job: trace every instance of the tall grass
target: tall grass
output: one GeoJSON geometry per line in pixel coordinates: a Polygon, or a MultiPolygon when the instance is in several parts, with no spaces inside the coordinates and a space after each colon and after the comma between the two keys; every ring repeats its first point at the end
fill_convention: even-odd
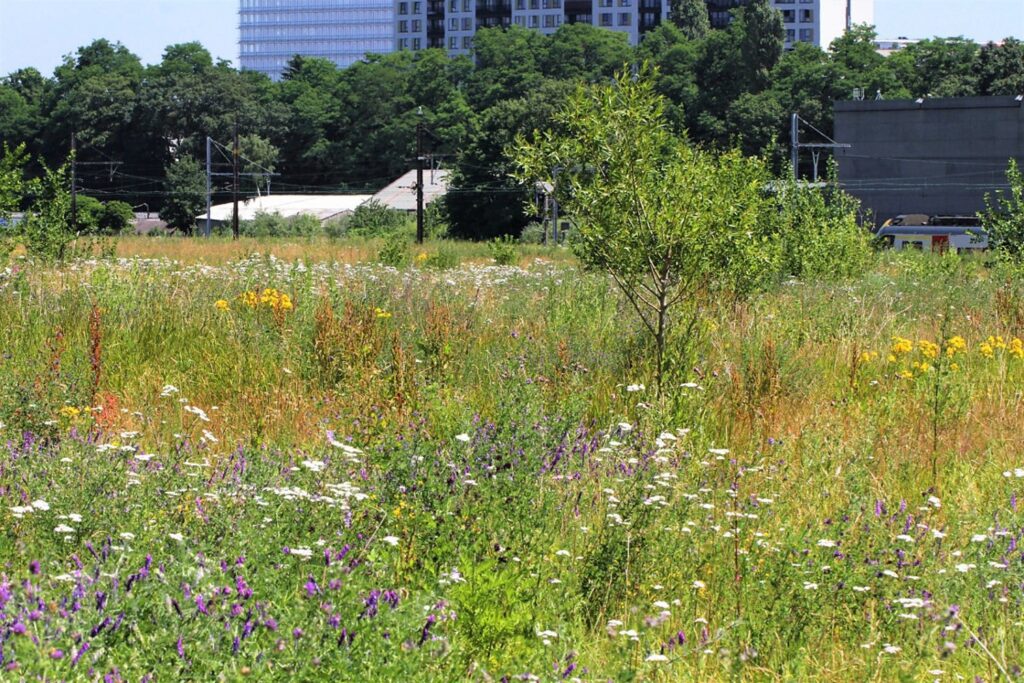
{"type": "Polygon", "coordinates": [[[117,244],[121,260],[78,261],[55,269],[18,262],[0,276],[0,433],[7,443],[0,461],[0,663],[9,679],[93,679],[423,680],[879,680],[998,680],[1019,675],[1024,573],[1017,495],[1023,492],[1024,346],[1013,313],[1022,305],[1012,281],[976,262],[884,253],[862,278],[842,282],[790,281],[745,303],[718,301],[663,401],[652,398],[650,349],[613,286],[600,276],[582,273],[560,252],[523,252],[520,267],[489,266],[487,245],[450,245],[460,265],[439,270],[422,259],[401,270],[376,264],[377,244],[357,242],[199,242],[129,239],[117,244]]]}

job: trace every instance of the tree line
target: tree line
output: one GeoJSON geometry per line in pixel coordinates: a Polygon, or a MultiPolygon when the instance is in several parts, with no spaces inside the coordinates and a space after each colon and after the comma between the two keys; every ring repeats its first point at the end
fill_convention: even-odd
{"type": "MultiPolygon", "coordinates": [[[[123,45],[99,39],[68,56],[49,78],[32,68],[19,69],[0,80],[0,142],[12,147],[23,143],[31,159],[27,172],[37,178],[68,160],[72,132],[76,137],[79,192],[103,201],[117,200],[163,212],[177,225],[187,229],[196,195],[204,193],[205,137],[214,138],[214,171],[228,171],[230,144],[237,129],[243,161],[243,192],[253,194],[270,179],[274,193],[329,193],[377,190],[414,165],[417,124],[424,125],[426,146],[436,165],[453,169],[453,187],[445,203],[451,232],[476,239],[520,231],[530,218],[526,205],[533,190],[514,181],[506,151],[517,135],[556,129],[555,113],[581,85],[607,84],[624,65],[651,65],[656,92],[664,97],[667,126],[694,145],[715,150],[736,147],[782,170],[788,156],[788,113],[795,112],[821,132],[832,134],[832,101],[851,98],[854,89],[889,99],[929,96],[1009,95],[1024,93],[1024,44],[1014,39],[984,46],[959,37],[923,40],[884,58],[875,49],[873,28],[858,25],[824,49],[802,43],[785,52],[782,16],[764,0],[739,8],[728,30],[710,30],[702,0],[678,0],[671,17],[632,48],[623,34],[581,24],[565,25],[550,37],[522,27],[478,31],[473,57],[451,57],[436,49],[371,56],[343,70],[325,59],[293,57],[279,83],[255,72],[238,72],[228,61],[215,61],[199,43],[169,45],[159,64],[145,65],[123,45]]],[[[227,197],[228,179],[215,177],[215,202],[227,197]]]]}

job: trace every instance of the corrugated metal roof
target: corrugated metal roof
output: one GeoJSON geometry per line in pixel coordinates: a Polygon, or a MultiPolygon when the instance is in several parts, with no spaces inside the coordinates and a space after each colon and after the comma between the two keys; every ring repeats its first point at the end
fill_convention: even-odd
{"type": "MultiPolygon", "coordinates": [[[[380,203],[390,208],[410,212],[416,210],[416,170],[406,173],[373,196],[372,200],[380,203]]],[[[449,170],[424,170],[424,201],[425,205],[444,195],[447,191],[449,170]]]]}
{"type": "MultiPolygon", "coordinates": [[[[302,214],[312,215],[323,221],[339,215],[353,211],[360,205],[370,199],[370,195],[272,195],[254,198],[239,202],[239,220],[252,220],[258,212],[269,213],[277,213],[286,218],[302,214]]],[[[213,221],[223,222],[232,220],[233,203],[214,205],[211,209],[211,217],[213,221]]],[[[204,221],[207,217],[205,212],[196,217],[198,221],[204,221]]]]}

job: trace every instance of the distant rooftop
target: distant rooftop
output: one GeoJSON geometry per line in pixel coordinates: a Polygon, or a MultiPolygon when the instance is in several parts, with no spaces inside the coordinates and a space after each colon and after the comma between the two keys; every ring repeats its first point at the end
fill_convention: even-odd
{"type": "MultiPolygon", "coordinates": [[[[239,220],[253,220],[257,213],[279,214],[287,218],[302,214],[312,215],[322,221],[354,211],[361,204],[370,199],[370,195],[272,195],[254,198],[239,202],[239,220]]],[[[211,220],[218,222],[231,221],[233,213],[233,203],[214,205],[211,210],[211,220]]],[[[205,212],[196,217],[198,221],[206,220],[205,212]]]]}
{"type": "MultiPolygon", "coordinates": [[[[410,212],[416,210],[416,170],[408,172],[372,196],[372,201],[378,202],[390,208],[410,212]]],[[[424,205],[428,204],[446,193],[448,188],[448,179],[450,172],[446,170],[423,170],[424,184],[424,205]]]]}

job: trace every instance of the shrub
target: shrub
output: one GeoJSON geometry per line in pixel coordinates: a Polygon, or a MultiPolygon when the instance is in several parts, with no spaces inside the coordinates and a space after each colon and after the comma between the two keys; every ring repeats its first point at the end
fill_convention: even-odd
{"type": "Polygon", "coordinates": [[[425,264],[428,267],[440,270],[447,270],[457,267],[460,263],[460,259],[456,250],[447,243],[442,243],[439,247],[437,251],[426,259],[425,264]]]}
{"type": "Polygon", "coordinates": [[[373,237],[378,237],[390,234],[406,226],[409,222],[409,217],[405,212],[389,208],[378,202],[372,200],[361,205],[349,216],[343,220],[345,227],[345,234],[352,236],[373,237]]]}
{"type": "Polygon", "coordinates": [[[306,237],[316,235],[322,231],[320,221],[314,216],[307,214],[299,214],[295,216],[286,218],[277,212],[270,213],[261,211],[257,213],[253,220],[240,222],[240,234],[249,237],[306,237]]]}
{"type": "Polygon", "coordinates": [[[519,255],[516,240],[510,236],[495,237],[488,245],[492,257],[498,265],[514,265],[518,263],[519,255]]]}
{"type": "Polygon", "coordinates": [[[1010,190],[1008,195],[1000,190],[994,197],[986,194],[985,201],[986,209],[981,216],[983,226],[988,233],[991,247],[1000,255],[1015,261],[1024,260],[1024,177],[1015,160],[1011,160],[1006,174],[1010,190]]]}
{"type": "Polygon", "coordinates": [[[110,235],[117,234],[130,230],[134,226],[135,218],[134,212],[131,206],[125,202],[114,200],[106,203],[98,218],[98,228],[101,233],[110,235]]]}
{"type": "Polygon", "coordinates": [[[520,242],[524,244],[543,244],[547,229],[545,224],[538,222],[530,222],[523,230],[520,236],[520,242]]]}
{"type": "Polygon", "coordinates": [[[400,231],[394,231],[385,238],[383,245],[378,253],[378,261],[386,265],[398,268],[406,267],[409,263],[410,259],[408,238],[400,231]]]}

